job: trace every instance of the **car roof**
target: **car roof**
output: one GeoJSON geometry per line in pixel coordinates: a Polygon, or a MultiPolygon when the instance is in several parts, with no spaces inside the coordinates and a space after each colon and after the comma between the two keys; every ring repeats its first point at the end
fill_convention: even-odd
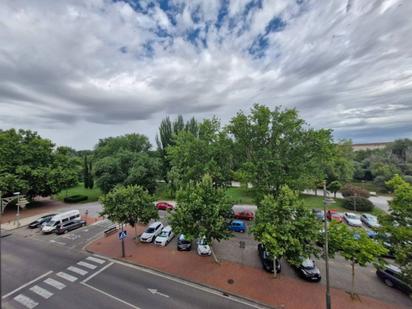
{"type": "Polygon", "coordinates": [[[397,266],[390,264],[388,264],[386,268],[400,274],[401,273],[401,269],[397,266]]]}
{"type": "Polygon", "coordinates": [[[355,213],[349,212],[345,212],[346,215],[357,216],[355,213]]]}
{"type": "Polygon", "coordinates": [[[169,225],[165,227],[161,230],[164,231],[171,231],[172,229],[173,228],[169,225]]]}
{"type": "Polygon", "coordinates": [[[158,225],[162,223],[159,221],[157,221],[152,223],[148,226],[150,227],[154,227],[153,228],[158,226],[158,225]]]}
{"type": "Polygon", "coordinates": [[[241,220],[232,220],[232,223],[236,223],[243,224],[245,223],[241,220]]]}

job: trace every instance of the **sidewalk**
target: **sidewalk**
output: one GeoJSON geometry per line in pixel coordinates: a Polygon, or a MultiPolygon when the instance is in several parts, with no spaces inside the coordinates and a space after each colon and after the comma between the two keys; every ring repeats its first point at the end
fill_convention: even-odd
{"type": "MultiPolygon", "coordinates": [[[[243,265],[236,263],[224,261],[217,265],[211,257],[201,257],[197,255],[195,250],[188,252],[180,252],[176,250],[174,242],[170,243],[167,247],[159,247],[134,241],[132,237],[136,234],[134,228],[127,227],[129,237],[125,239],[126,259],[121,259],[121,245],[116,233],[96,240],[87,247],[88,251],[114,258],[157,270],[161,272],[203,285],[220,290],[224,292],[242,297],[275,307],[307,309],[317,309],[325,307],[325,289],[323,285],[315,284],[287,277],[281,274],[278,279],[274,279],[272,275],[265,272],[258,268],[243,265]]],[[[350,297],[345,291],[337,289],[331,289],[331,293],[333,308],[340,309],[352,308],[356,309],[367,308],[382,309],[407,308],[390,304],[365,296],[361,296],[361,300],[352,301],[350,297]]],[[[137,235],[144,231],[144,226],[137,226],[137,235]]]]}

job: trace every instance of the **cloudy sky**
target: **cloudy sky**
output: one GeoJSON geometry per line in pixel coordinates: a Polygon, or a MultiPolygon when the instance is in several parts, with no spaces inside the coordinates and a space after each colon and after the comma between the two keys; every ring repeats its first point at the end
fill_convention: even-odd
{"type": "Polygon", "coordinates": [[[60,145],[68,145],[78,149],[92,148],[100,138],[134,132],[146,134],[153,141],[161,119],[167,115],[203,118],[216,115],[225,123],[240,109],[247,111],[255,102],[271,106],[295,107],[311,126],[317,128],[325,127],[334,129],[335,138],[351,138],[355,142],[389,141],[401,137],[412,137],[412,0],[255,0],[251,1],[177,0],[166,1],[54,0],[1,0],[0,8],[0,128],[25,128],[35,130],[60,145]]]}

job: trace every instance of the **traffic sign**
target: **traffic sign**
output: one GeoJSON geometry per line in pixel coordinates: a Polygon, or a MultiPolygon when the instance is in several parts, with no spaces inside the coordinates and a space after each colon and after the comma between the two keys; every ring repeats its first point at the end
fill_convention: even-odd
{"type": "Polygon", "coordinates": [[[119,240],[122,240],[126,238],[127,236],[127,231],[123,230],[125,231],[120,231],[118,235],[119,240]]]}

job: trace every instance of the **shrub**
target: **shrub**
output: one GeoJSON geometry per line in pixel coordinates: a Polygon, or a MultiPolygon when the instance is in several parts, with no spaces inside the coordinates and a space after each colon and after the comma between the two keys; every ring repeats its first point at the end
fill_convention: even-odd
{"type": "Polygon", "coordinates": [[[374,206],[372,202],[366,198],[357,196],[357,197],[351,196],[353,197],[348,197],[344,199],[343,203],[343,207],[350,210],[363,211],[369,211],[373,210],[374,206]],[[355,205],[355,200],[356,202],[356,208],[355,205]]]}
{"type": "Polygon", "coordinates": [[[369,197],[369,191],[365,189],[359,187],[349,183],[347,184],[346,184],[341,188],[341,192],[344,197],[350,197],[355,196],[367,198],[369,197]]]}
{"type": "Polygon", "coordinates": [[[73,196],[69,196],[64,198],[64,202],[69,203],[76,203],[87,200],[88,198],[88,196],[82,195],[71,195],[73,196]]]}
{"type": "Polygon", "coordinates": [[[406,175],[402,178],[404,178],[404,180],[412,185],[412,175],[406,175]]]}

